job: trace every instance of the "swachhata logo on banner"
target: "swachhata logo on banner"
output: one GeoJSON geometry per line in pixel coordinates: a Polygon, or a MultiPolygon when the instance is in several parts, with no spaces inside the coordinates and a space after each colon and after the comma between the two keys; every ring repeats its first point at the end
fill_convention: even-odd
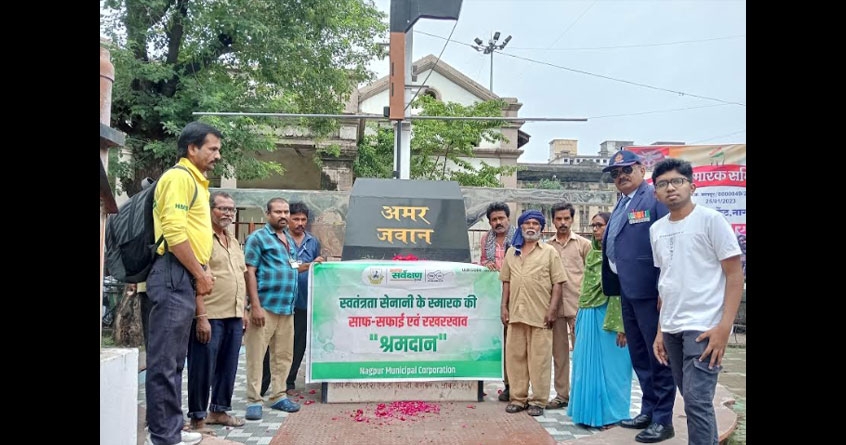
{"type": "Polygon", "coordinates": [[[316,264],[310,269],[309,286],[309,353],[306,376],[306,382],[371,382],[461,380],[502,380],[503,327],[500,318],[501,284],[498,273],[475,264],[435,261],[376,261],[360,260],[316,264]]]}

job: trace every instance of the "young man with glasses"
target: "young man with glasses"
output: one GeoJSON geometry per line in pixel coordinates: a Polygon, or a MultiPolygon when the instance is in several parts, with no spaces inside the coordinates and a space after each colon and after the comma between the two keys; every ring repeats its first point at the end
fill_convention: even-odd
{"type": "Polygon", "coordinates": [[[656,200],[653,186],[644,181],[645,170],[640,157],[632,151],[622,150],[612,155],[603,172],[608,172],[622,196],[612,213],[604,234],[602,258],[602,286],[604,294],[609,296],[620,295],[625,333],[633,367],[639,381],[643,394],[640,414],[633,418],[621,421],[623,428],[645,429],[634,438],[639,442],[650,443],[662,441],[674,437],[672,419],[675,396],[675,387],[671,371],[657,361],[652,348],[658,328],[658,315],[659,293],[657,288],[659,269],[653,265],[649,229],[656,221],[668,213],[667,207],[656,200]]]}
{"type": "Polygon", "coordinates": [[[722,214],[710,208],[696,204],[691,200],[696,187],[693,181],[693,170],[689,162],[668,157],[656,165],[652,176],[658,200],[669,208],[669,215],[656,222],[649,230],[654,256],[654,264],[661,269],[658,285],[662,301],[658,332],[653,345],[654,353],[659,362],[671,369],[673,377],[683,397],[689,435],[689,444],[716,444],[719,439],[713,401],[722,360],[741,299],[744,278],[741,261],[741,250],[730,224],[722,214]]]}

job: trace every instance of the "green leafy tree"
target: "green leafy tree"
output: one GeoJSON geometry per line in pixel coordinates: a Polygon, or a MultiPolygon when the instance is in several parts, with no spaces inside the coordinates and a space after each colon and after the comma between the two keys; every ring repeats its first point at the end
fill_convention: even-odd
{"type": "Polygon", "coordinates": [[[563,189],[563,185],[557,180],[542,178],[531,188],[544,189],[559,190],[563,189]]]}
{"type": "MultiPolygon", "coordinates": [[[[410,173],[411,179],[451,180],[465,186],[502,187],[499,176],[512,174],[517,168],[512,166],[496,167],[481,161],[481,166],[476,167],[467,159],[475,157],[473,150],[483,141],[493,142],[506,140],[500,131],[503,122],[483,120],[474,121],[442,120],[415,120],[412,128],[410,173]]],[[[375,133],[365,135],[358,147],[358,156],[354,163],[354,173],[356,177],[369,177],[390,178],[393,171],[394,149],[394,133],[392,128],[381,126],[375,128],[375,133]]],[[[453,102],[442,102],[424,94],[413,102],[413,106],[421,110],[420,115],[435,116],[489,117],[501,116],[504,103],[497,100],[485,101],[466,106],[453,102]]]]}
{"type": "MultiPolygon", "coordinates": [[[[119,177],[130,195],[138,190],[140,180],[147,176],[156,177],[176,160],[175,140],[184,125],[198,118],[191,114],[196,111],[219,112],[339,113],[352,90],[360,83],[373,77],[366,67],[369,61],[385,52],[378,42],[386,30],[385,16],[368,0],[101,0],[101,35],[109,38],[116,77],[113,87],[112,126],[127,134],[126,147],[133,161],[110,165],[111,173],[119,177]]],[[[284,169],[277,163],[257,160],[254,153],[276,150],[275,130],[284,126],[306,125],[319,137],[328,134],[336,124],[331,120],[313,120],[285,121],[273,118],[237,117],[200,117],[224,133],[221,163],[214,174],[253,180],[284,169]]]]}

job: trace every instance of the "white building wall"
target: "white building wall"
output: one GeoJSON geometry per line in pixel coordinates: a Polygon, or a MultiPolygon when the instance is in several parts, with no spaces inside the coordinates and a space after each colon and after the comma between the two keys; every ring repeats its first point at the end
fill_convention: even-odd
{"type": "MultiPolygon", "coordinates": [[[[480,102],[482,99],[471,93],[442,75],[436,71],[427,70],[417,74],[417,84],[421,84],[425,80],[428,88],[435,90],[439,98],[448,102],[455,102],[465,106],[480,102]]],[[[386,89],[360,102],[358,111],[364,114],[382,114],[385,107],[389,105],[389,90],[386,89]]],[[[483,161],[489,165],[499,167],[503,164],[498,157],[487,158],[483,157],[464,158],[477,169],[483,161]]],[[[490,142],[483,139],[478,148],[487,149],[503,148],[503,141],[490,142]]],[[[367,127],[364,134],[371,134],[375,133],[374,129],[367,127]]],[[[454,163],[448,162],[448,169],[453,170],[457,168],[454,163]]],[[[415,115],[419,113],[419,109],[413,108],[410,114],[415,115]]],[[[516,146],[516,141],[511,141],[512,145],[516,146]]],[[[494,131],[502,132],[498,129],[494,131]]]]}

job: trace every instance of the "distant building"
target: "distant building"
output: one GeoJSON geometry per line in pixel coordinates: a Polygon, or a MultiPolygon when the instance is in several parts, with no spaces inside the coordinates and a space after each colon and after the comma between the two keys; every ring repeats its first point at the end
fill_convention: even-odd
{"type": "MultiPolygon", "coordinates": [[[[616,188],[608,175],[602,173],[602,168],[608,165],[608,161],[613,153],[627,146],[635,145],[634,141],[618,140],[608,140],[601,143],[598,154],[594,155],[580,154],[578,150],[578,139],[553,139],[549,144],[549,155],[547,163],[518,163],[520,168],[517,173],[517,188],[559,187],[564,190],[601,191],[617,193],[616,188]]],[[[596,204],[588,202],[573,202],[576,210],[573,226],[577,232],[589,233],[590,217],[601,211],[611,211],[614,207],[606,204],[596,204]]],[[[684,142],[657,142],[650,145],[684,145],[684,142]]]]}

